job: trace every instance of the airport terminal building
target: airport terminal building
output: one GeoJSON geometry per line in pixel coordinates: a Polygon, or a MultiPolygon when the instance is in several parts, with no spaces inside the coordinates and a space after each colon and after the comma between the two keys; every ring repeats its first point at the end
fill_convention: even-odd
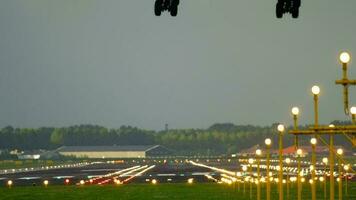
{"type": "Polygon", "coordinates": [[[160,145],[139,145],[123,146],[119,146],[113,145],[115,146],[65,146],[61,147],[57,150],[60,155],[67,156],[74,156],[78,158],[145,158],[150,157],[167,156],[171,153],[168,149],[160,145]]]}

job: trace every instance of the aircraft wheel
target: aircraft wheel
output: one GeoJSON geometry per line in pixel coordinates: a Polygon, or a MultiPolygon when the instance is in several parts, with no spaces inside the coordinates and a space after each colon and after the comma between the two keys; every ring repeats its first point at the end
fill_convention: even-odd
{"type": "Polygon", "coordinates": [[[283,4],[279,3],[277,3],[276,6],[276,17],[278,18],[282,18],[283,16],[283,4]]]}
{"type": "Polygon", "coordinates": [[[162,0],[156,0],[154,10],[156,16],[161,16],[162,8],[162,0]]]}
{"type": "Polygon", "coordinates": [[[177,17],[178,9],[178,5],[173,6],[173,4],[170,9],[170,12],[171,16],[175,17],[176,15],[177,17]]]}
{"type": "Polygon", "coordinates": [[[293,8],[292,11],[292,17],[294,18],[298,18],[299,16],[299,8],[297,7],[295,8],[293,8]]]}

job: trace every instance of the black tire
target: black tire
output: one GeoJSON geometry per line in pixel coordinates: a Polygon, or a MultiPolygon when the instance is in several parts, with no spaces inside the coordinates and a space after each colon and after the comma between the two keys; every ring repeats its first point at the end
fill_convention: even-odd
{"type": "Polygon", "coordinates": [[[157,16],[161,16],[162,10],[162,1],[160,0],[156,0],[154,8],[155,15],[157,16]]]}
{"type": "Polygon", "coordinates": [[[283,16],[283,4],[279,3],[277,3],[276,6],[276,17],[278,18],[282,18],[283,16]]]}
{"type": "Polygon", "coordinates": [[[298,18],[299,16],[299,8],[297,7],[295,8],[293,8],[292,11],[292,17],[294,18],[298,18]]]}
{"type": "Polygon", "coordinates": [[[178,11],[178,6],[177,5],[175,6],[171,6],[170,11],[171,16],[175,17],[176,15],[177,17],[178,11]]]}

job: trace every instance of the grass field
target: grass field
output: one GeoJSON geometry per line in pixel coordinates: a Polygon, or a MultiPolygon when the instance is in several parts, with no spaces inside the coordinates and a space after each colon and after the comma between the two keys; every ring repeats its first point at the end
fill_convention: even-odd
{"type": "MultiPolygon", "coordinates": [[[[10,189],[4,187],[0,189],[0,200],[70,200],[74,199],[89,200],[135,200],[160,199],[181,200],[185,200],[189,199],[194,200],[216,200],[220,199],[233,200],[245,200],[249,199],[249,188],[246,184],[246,194],[243,193],[243,186],[240,184],[240,193],[237,188],[237,185],[233,186],[213,184],[199,184],[192,184],[194,185],[182,184],[160,184],[156,185],[140,184],[132,184],[116,186],[50,186],[46,188],[44,187],[14,187],[10,189]]],[[[349,184],[349,196],[343,199],[356,199],[356,183],[349,184]]],[[[305,184],[303,192],[303,200],[310,199],[309,192],[309,188],[305,184]]],[[[272,188],[272,200],[278,199],[276,191],[276,187],[275,184],[272,188]]],[[[295,187],[291,187],[291,192],[290,199],[296,199],[295,192],[296,194],[295,187]]],[[[318,199],[324,199],[323,196],[322,188],[318,186],[318,199]]],[[[265,199],[264,188],[262,188],[262,199],[265,199]]],[[[253,192],[253,199],[256,199],[254,187],[253,192]]]]}

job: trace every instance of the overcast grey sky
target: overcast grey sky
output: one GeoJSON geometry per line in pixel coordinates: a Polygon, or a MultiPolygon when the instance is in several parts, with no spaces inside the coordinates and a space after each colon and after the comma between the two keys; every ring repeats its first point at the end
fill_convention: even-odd
{"type": "MultiPolygon", "coordinates": [[[[321,123],[327,123],[333,119],[344,119],[341,88],[334,85],[334,80],[342,76],[337,58],[340,51],[345,49],[356,55],[356,0],[303,0],[299,19],[292,19],[289,15],[281,20],[275,18],[275,0],[181,0],[178,17],[174,18],[165,13],[160,18],[153,15],[154,0],[0,0],[0,126],[12,125],[19,127],[61,126],[91,123],[112,127],[130,125],[150,129],[162,129],[167,122],[173,128],[205,128],[216,122],[230,122],[241,124],[269,125],[274,122],[290,123],[289,109],[294,105],[300,106],[302,124],[313,121],[311,88],[317,82],[322,89],[320,104],[321,123]]],[[[351,88],[350,102],[356,104],[356,88],[351,88]]],[[[356,78],[356,61],[350,67],[350,77],[356,78]]]]}

